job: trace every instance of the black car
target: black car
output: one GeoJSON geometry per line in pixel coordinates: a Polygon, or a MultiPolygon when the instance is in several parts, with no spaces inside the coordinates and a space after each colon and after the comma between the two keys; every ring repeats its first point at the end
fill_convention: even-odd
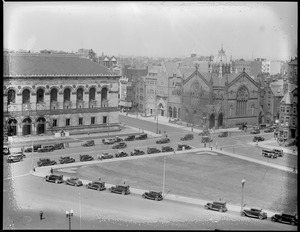
{"type": "Polygon", "coordinates": [[[94,159],[91,155],[80,155],[80,161],[90,161],[94,159]]]}
{"type": "Polygon", "coordinates": [[[119,158],[120,157],[126,157],[129,155],[125,152],[121,151],[117,153],[116,152],[115,157],[119,158]]]}
{"type": "Polygon", "coordinates": [[[184,144],[178,144],[177,150],[180,151],[184,149],[184,150],[188,150],[192,149],[192,147],[188,145],[184,144]]]}
{"type": "Polygon", "coordinates": [[[183,136],[179,139],[183,141],[188,140],[192,140],[194,138],[193,134],[187,134],[183,136]]]}
{"type": "Polygon", "coordinates": [[[157,143],[155,144],[160,144],[169,143],[170,141],[170,139],[168,138],[163,137],[165,138],[161,138],[155,142],[157,143]]]}
{"type": "Polygon", "coordinates": [[[226,202],[211,202],[213,203],[208,203],[205,205],[205,209],[208,209],[217,211],[221,212],[225,212],[227,211],[226,202]]]}
{"type": "Polygon", "coordinates": [[[127,144],[124,142],[120,142],[112,146],[112,149],[121,149],[127,147],[127,144]]]}
{"type": "Polygon", "coordinates": [[[259,136],[254,136],[253,141],[253,142],[257,142],[258,140],[258,142],[266,140],[263,138],[265,137],[259,136]]]}
{"type": "Polygon", "coordinates": [[[250,131],[250,134],[259,134],[260,132],[260,130],[258,129],[254,129],[250,131]]]}
{"type": "Polygon", "coordinates": [[[213,139],[212,139],[208,136],[203,136],[201,140],[202,143],[209,143],[213,141],[213,139]]]}
{"type": "Polygon", "coordinates": [[[135,151],[131,152],[131,156],[134,156],[141,155],[145,154],[145,152],[138,149],[134,149],[134,150],[135,151]]]}
{"type": "Polygon", "coordinates": [[[67,179],[65,183],[68,185],[70,185],[78,187],[83,185],[82,181],[77,177],[72,177],[68,179],[67,179]]]}
{"type": "Polygon", "coordinates": [[[262,209],[252,208],[250,209],[243,209],[241,213],[241,216],[244,216],[256,218],[261,219],[259,220],[267,219],[267,213],[262,211],[262,209]]]}
{"type": "Polygon", "coordinates": [[[107,153],[102,153],[102,156],[101,154],[100,159],[110,159],[115,157],[113,155],[106,152],[107,153]]]}
{"type": "Polygon", "coordinates": [[[262,156],[269,158],[276,159],[278,157],[276,153],[275,154],[274,150],[263,149],[262,152],[262,156]]]}
{"type": "Polygon", "coordinates": [[[226,131],[221,132],[218,136],[219,137],[228,137],[228,132],[226,131]]]}
{"type": "Polygon", "coordinates": [[[41,158],[37,161],[37,165],[40,167],[42,166],[46,166],[55,165],[57,162],[55,160],[51,160],[48,158],[41,158]]]}
{"type": "Polygon", "coordinates": [[[273,151],[277,156],[282,157],[284,154],[283,150],[281,149],[273,149],[273,151]]]}
{"type": "Polygon", "coordinates": [[[68,157],[60,157],[59,162],[62,164],[68,163],[72,163],[75,162],[75,159],[71,157],[67,156],[68,157]]]}
{"type": "Polygon", "coordinates": [[[37,151],[40,152],[49,152],[54,151],[54,146],[52,145],[46,145],[48,146],[44,146],[40,148],[39,147],[37,151]]]}
{"type": "Polygon", "coordinates": [[[199,136],[209,136],[210,134],[211,133],[207,130],[203,130],[203,131],[199,133],[199,136]]]}
{"type": "Polygon", "coordinates": [[[168,146],[162,146],[162,150],[160,151],[165,152],[171,152],[175,150],[171,147],[169,146],[168,146]]]}
{"type": "Polygon", "coordinates": [[[159,149],[155,148],[147,148],[147,154],[156,153],[160,153],[161,151],[159,149]]]}
{"type": "Polygon", "coordinates": [[[23,160],[23,158],[27,157],[22,153],[15,153],[10,155],[7,157],[7,162],[10,163],[19,162],[23,160]]]}
{"type": "Polygon", "coordinates": [[[131,141],[135,140],[135,135],[131,135],[127,136],[124,140],[125,141],[131,141]]]}
{"type": "Polygon", "coordinates": [[[57,184],[62,183],[64,182],[63,177],[63,175],[56,175],[50,174],[52,175],[47,175],[44,179],[44,181],[56,183],[57,184]]]}
{"type": "Polygon", "coordinates": [[[95,144],[94,140],[91,140],[87,141],[81,144],[81,146],[86,147],[95,146],[95,144]]]}
{"type": "Polygon", "coordinates": [[[284,214],[276,214],[272,216],[271,219],[273,222],[277,222],[293,225],[297,225],[298,223],[298,219],[297,221],[296,215],[284,214]]]}
{"type": "MultiPolygon", "coordinates": [[[[33,148],[33,152],[37,152],[39,148],[43,147],[39,144],[40,145],[34,145],[33,148]]],[[[32,147],[28,147],[30,148],[26,148],[25,151],[26,152],[32,152],[32,147]]]]}
{"type": "Polygon", "coordinates": [[[264,130],[265,133],[269,133],[274,132],[274,129],[272,128],[268,128],[264,130]]]}
{"type": "Polygon", "coordinates": [[[59,144],[54,144],[54,150],[64,149],[64,144],[62,143],[57,143],[59,144]]]}
{"type": "Polygon", "coordinates": [[[122,142],[124,140],[118,136],[117,136],[114,138],[115,142],[122,142]]]}
{"type": "Polygon", "coordinates": [[[127,186],[123,185],[117,185],[114,187],[109,188],[109,191],[113,193],[117,193],[119,194],[126,195],[130,194],[130,187],[128,184],[127,186]]]}
{"type": "Polygon", "coordinates": [[[144,198],[153,200],[158,201],[164,200],[163,199],[162,192],[148,191],[150,192],[146,192],[141,196],[144,198]]]}
{"type": "Polygon", "coordinates": [[[144,133],[144,134],[137,135],[135,138],[135,140],[143,140],[149,138],[146,136],[148,135],[144,133]]]}
{"type": "Polygon", "coordinates": [[[89,189],[92,189],[100,191],[102,191],[106,189],[105,184],[105,182],[102,182],[94,181],[89,183],[85,186],[89,189]]]}

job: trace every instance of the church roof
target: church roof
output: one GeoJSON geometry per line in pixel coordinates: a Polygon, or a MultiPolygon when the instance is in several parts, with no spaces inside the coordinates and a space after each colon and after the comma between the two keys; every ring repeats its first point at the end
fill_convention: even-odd
{"type": "Polygon", "coordinates": [[[8,54],[4,56],[4,75],[103,75],[112,74],[112,72],[102,65],[89,60],[90,59],[81,58],[77,56],[66,55],[50,54],[8,54]]]}
{"type": "Polygon", "coordinates": [[[180,73],[183,80],[184,81],[194,73],[196,69],[194,68],[196,67],[179,67],[178,69],[180,73]]]}
{"type": "Polygon", "coordinates": [[[280,97],[284,96],[283,89],[283,85],[280,86],[276,85],[270,85],[270,88],[274,95],[274,96],[279,97],[280,97]]]}
{"type": "Polygon", "coordinates": [[[230,61],[228,60],[224,50],[223,51],[223,46],[219,52],[218,56],[214,58],[213,63],[214,64],[219,64],[221,62],[224,64],[230,64],[230,61]]]}

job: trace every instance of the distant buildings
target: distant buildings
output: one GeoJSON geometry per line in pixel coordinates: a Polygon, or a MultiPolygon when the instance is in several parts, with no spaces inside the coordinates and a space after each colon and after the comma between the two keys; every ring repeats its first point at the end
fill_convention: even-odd
{"type": "Polygon", "coordinates": [[[298,73],[297,62],[297,58],[296,58],[292,60],[288,63],[288,76],[289,82],[293,83],[293,84],[297,85],[298,73]]]}
{"type": "Polygon", "coordinates": [[[264,60],[263,62],[262,60],[262,72],[265,73],[270,73],[268,74],[273,75],[281,73],[281,61],[277,61],[273,60],[272,61],[268,60],[264,60]]]}
{"type": "Polygon", "coordinates": [[[260,61],[255,60],[253,61],[246,61],[242,59],[241,60],[237,60],[233,62],[233,68],[234,72],[241,73],[244,71],[251,76],[252,76],[256,77],[258,74],[262,73],[262,62],[260,61]]]}

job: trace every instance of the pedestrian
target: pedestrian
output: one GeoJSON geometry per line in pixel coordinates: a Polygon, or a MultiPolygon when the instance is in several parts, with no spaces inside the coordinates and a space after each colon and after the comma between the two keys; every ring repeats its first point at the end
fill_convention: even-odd
{"type": "Polygon", "coordinates": [[[33,168],[33,172],[35,172],[35,165],[33,168]]]}
{"type": "Polygon", "coordinates": [[[40,220],[43,220],[43,211],[40,211],[40,220]]]}
{"type": "Polygon", "coordinates": [[[53,169],[51,167],[50,171],[52,175],[53,173],[53,169]]]}
{"type": "Polygon", "coordinates": [[[174,149],[174,151],[174,156],[176,153],[174,149]]]}
{"type": "Polygon", "coordinates": [[[168,137],[167,133],[166,135],[165,135],[167,139],[168,137]]]}
{"type": "Polygon", "coordinates": [[[127,181],[124,181],[124,186],[126,182],[127,181]]]}
{"type": "Polygon", "coordinates": [[[211,144],[211,151],[213,147],[211,144]]]}
{"type": "Polygon", "coordinates": [[[258,146],[258,141],[256,141],[256,146],[258,146]]]}
{"type": "Polygon", "coordinates": [[[204,148],[206,148],[206,143],[204,143],[204,148]]]}
{"type": "Polygon", "coordinates": [[[99,181],[101,181],[101,177],[100,176],[99,181]]]}
{"type": "Polygon", "coordinates": [[[193,132],[193,127],[191,127],[191,131],[193,132]]]}

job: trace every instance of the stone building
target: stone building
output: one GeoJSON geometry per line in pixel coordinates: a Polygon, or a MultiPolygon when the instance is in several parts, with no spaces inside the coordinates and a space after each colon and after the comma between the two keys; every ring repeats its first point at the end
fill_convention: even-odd
{"type": "Polygon", "coordinates": [[[118,95],[118,83],[120,76],[113,74],[105,67],[89,60],[70,55],[46,54],[21,54],[13,53],[11,54],[4,54],[4,86],[3,90],[4,100],[3,111],[4,115],[3,119],[4,127],[7,128],[10,136],[21,136],[52,133],[63,130],[69,132],[70,134],[84,131],[88,132],[97,131],[119,130],[118,95]]]}
{"type": "Polygon", "coordinates": [[[297,58],[293,59],[295,60],[291,60],[288,64],[288,72],[289,82],[294,84],[297,85],[298,73],[297,62],[297,58]]]}

